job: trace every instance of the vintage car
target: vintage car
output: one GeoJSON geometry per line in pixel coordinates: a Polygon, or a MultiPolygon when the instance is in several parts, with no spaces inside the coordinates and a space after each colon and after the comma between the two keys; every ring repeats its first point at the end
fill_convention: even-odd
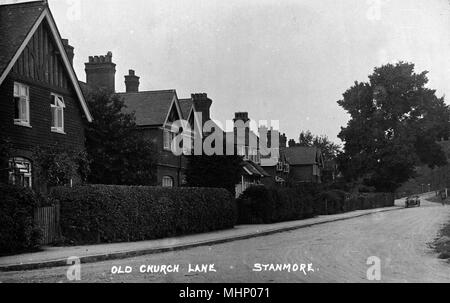
{"type": "Polygon", "coordinates": [[[420,207],[421,203],[419,196],[410,196],[412,197],[408,197],[405,202],[405,206],[406,208],[413,207],[415,206],[420,207]]]}

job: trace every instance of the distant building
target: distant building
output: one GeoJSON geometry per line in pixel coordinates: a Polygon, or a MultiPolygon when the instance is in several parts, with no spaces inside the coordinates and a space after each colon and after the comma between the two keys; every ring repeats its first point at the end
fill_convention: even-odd
{"type": "Polygon", "coordinates": [[[281,135],[278,131],[271,129],[270,130],[265,127],[262,127],[259,129],[260,137],[267,133],[267,146],[269,150],[269,154],[261,156],[261,165],[264,169],[271,177],[264,179],[264,184],[269,187],[274,186],[286,186],[289,178],[290,170],[290,165],[287,160],[285,152],[287,141],[286,134],[281,135]],[[278,143],[272,142],[272,138],[276,138],[277,135],[279,139],[278,143]]]}
{"type": "Polygon", "coordinates": [[[286,159],[290,166],[290,170],[289,177],[291,182],[296,183],[322,183],[322,173],[324,166],[324,162],[322,154],[320,149],[315,147],[290,147],[284,149],[284,152],[286,159]]]}
{"type": "Polygon", "coordinates": [[[233,138],[236,154],[243,157],[241,180],[236,186],[236,196],[238,197],[249,187],[257,185],[263,185],[263,179],[271,177],[261,166],[261,157],[259,149],[259,137],[252,131],[247,123],[250,121],[249,117],[247,112],[239,112],[235,114],[234,123],[235,125],[233,133],[226,134],[226,140],[227,144],[230,144],[230,138],[233,138]]]}
{"type": "MultiPolygon", "coordinates": [[[[44,181],[38,179],[32,157],[33,150],[39,146],[47,146],[57,144],[72,149],[85,149],[84,121],[91,122],[92,118],[72,65],[74,53],[74,48],[70,46],[67,40],[61,38],[55,22],[46,1],[35,1],[31,2],[3,5],[0,6],[0,136],[10,139],[14,151],[9,163],[9,181],[14,184],[45,191],[46,185],[44,181]]],[[[74,184],[80,180],[73,180],[74,184]]]]}
{"type": "MultiPolygon", "coordinates": [[[[210,108],[212,104],[212,100],[208,98],[207,94],[193,94],[190,99],[179,100],[176,90],[139,91],[140,79],[132,69],[128,73],[125,77],[126,92],[116,92],[117,95],[123,99],[128,113],[135,113],[136,122],[143,137],[150,140],[156,149],[156,167],[157,185],[167,187],[177,187],[185,184],[185,170],[187,166],[187,160],[185,156],[176,156],[172,151],[172,141],[179,133],[173,132],[172,127],[173,123],[180,120],[184,120],[189,122],[193,131],[189,133],[191,143],[196,136],[202,136],[198,115],[200,111],[205,118],[210,120],[210,108]]],[[[116,66],[112,60],[112,53],[108,52],[106,56],[91,56],[86,64],[87,89],[102,89],[115,93],[115,79],[116,66]]],[[[191,150],[183,150],[187,155],[191,150]]]]}

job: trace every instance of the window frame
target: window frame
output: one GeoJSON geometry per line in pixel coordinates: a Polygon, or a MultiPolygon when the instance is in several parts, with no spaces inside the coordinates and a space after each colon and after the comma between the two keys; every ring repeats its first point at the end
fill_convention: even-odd
{"type": "Polygon", "coordinates": [[[162,181],[162,187],[167,188],[173,188],[174,186],[174,179],[170,176],[163,176],[162,181]],[[170,185],[169,185],[164,181],[169,181],[170,185]]]}
{"type": "Polygon", "coordinates": [[[14,124],[18,126],[31,127],[30,118],[30,93],[29,86],[19,82],[14,82],[13,92],[14,112],[16,109],[16,98],[20,99],[19,100],[19,114],[18,112],[19,118],[16,118],[15,113],[14,114],[14,124]],[[20,118],[21,114],[21,109],[22,109],[21,105],[20,105],[23,100],[25,104],[26,113],[24,114],[26,115],[25,119],[20,118]],[[22,92],[23,88],[26,92],[26,95],[22,95],[22,92]]]}
{"type": "Polygon", "coordinates": [[[19,185],[25,188],[32,188],[33,184],[32,169],[32,165],[31,161],[25,158],[19,157],[14,157],[9,159],[9,166],[8,179],[9,183],[14,184],[12,185],[17,185],[17,181],[18,181],[22,180],[23,184],[19,185]],[[26,172],[20,172],[18,175],[14,170],[18,165],[22,165],[24,166],[29,170],[26,172]],[[28,179],[27,185],[25,187],[25,180],[28,179]],[[18,180],[15,178],[22,176],[22,178],[18,180]]]}
{"type": "Polygon", "coordinates": [[[66,107],[65,103],[64,98],[63,96],[55,93],[51,93],[51,98],[50,111],[52,116],[51,119],[51,131],[55,133],[64,134],[66,134],[64,129],[65,129],[64,125],[65,127],[64,111],[66,107]],[[60,122],[58,112],[61,111],[61,120],[60,122]],[[55,121],[55,125],[53,125],[53,120],[55,121]],[[61,127],[58,126],[61,121],[61,127]],[[60,104],[54,104],[56,103],[62,103],[60,104]],[[54,111],[55,109],[56,113],[55,115],[54,111]]]}

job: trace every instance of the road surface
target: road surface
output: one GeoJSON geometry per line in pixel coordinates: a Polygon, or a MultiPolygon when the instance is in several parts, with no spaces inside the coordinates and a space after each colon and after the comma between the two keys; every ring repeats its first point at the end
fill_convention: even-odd
{"type": "MultiPolygon", "coordinates": [[[[380,272],[381,282],[450,282],[450,264],[438,259],[429,245],[437,236],[442,224],[450,221],[450,206],[444,207],[439,204],[424,202],[421,208],[403,209],[310,227],[294,231],[218,245],[195,248],[187,250],[91,264],[83,264],[80,270],[82,282],[245,282],[368,282],[367,273],[370,265],[366,265],[369,257],[377,257],[380,261],[380,272]],[[275,272],[271,271],[255,272],[255,264],[287,264],[293,265],[310,264],[314,272],[275,272]],[[146,270],[149,265],[171,265],[179,265],[179,272],[171,273],[140,273],[142,264],[146,270]],[[194,269],[196,264],[214,264],[214,271],[208,273],[188,272],[189,263],[194,269]],[[111,274],[113,266],[120,266],[123,272],[128,265],[133,271],[128,274],[111,274]]],[[[66,267],[20,272],[0,273],[0,282],[68,282],[66,267]]]]}

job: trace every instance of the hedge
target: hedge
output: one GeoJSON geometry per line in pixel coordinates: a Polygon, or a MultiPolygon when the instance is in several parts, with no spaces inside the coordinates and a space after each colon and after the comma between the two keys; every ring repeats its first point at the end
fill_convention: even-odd
{"type": "Polygon", "coordinates": [[[390,207],[394,206],[395,200],[394,194],[390,193],[360,193],[352,195],[343,191],[335,190],[329,191],[320,194],[316,202],[319,215],[327,215],[348,212],[358,210],[362,210],[378,208],[390,207]]]}
{"type": "Polygon", "coordinates": [[[248,188],[237,200],[238,214],[238,220],[239,224],[267,224],[294,220],[298,220],[313,217],[315,212],[314,205],[314,196],[310,189],[302,188],[267,188],[263,186],[256,186],[248,188]]]}
{"type": "Polygon", "coordinates": [[[38,249],[42,234],[39,228],[34,226],[34,209],[43,204],[43,198],[28,189],[0,183],[0,255],[23,252],[38,249]]]}
{"type": "Polygon", "coordinates": [[[353,195],[341,190],[333,190],[322,192],[321,193],[319,187],[309,186],[307,184],[293,188],[266,188],[262,186],[249,187],[237,200],[238,214],[238,220],[239,224],[266,224],[304,219],[313,217],[319,215],[328,215],[348,212],[358,210],[387,207],[394,206],[394,195],[383,193],[368,193],[353,195]]]}
{"type": "Polygon", "coordinates": [[[139,241],[183,235],[232,228],[236,220],[236,209],[234,200],[229,192],[223,189],[203,188],[170,188],[91,185],[72,188],[60,187],[52,189],[51,196],[52,200],[60,205],[60,224],[65,243],[74,245],[139,241]]]}

